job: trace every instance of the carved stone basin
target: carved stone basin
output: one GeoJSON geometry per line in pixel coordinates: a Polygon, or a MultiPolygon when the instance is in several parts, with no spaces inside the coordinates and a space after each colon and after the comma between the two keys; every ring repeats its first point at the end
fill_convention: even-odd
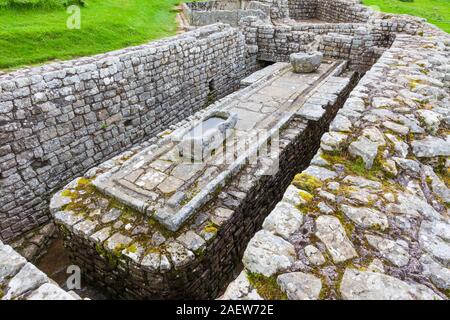
{"type": "Polygon", "coordinates": [[[208,115],[200,122],[194,126],[172,136],[172,141],[178,143],[177,146],[181,156],[190,160],[201,161],[210,156],[212,151],[220,147],[227,137],[231,134],[231,130],[235,127],[237,120],[237,114],[223,111],[215,111],[208,115]]]}

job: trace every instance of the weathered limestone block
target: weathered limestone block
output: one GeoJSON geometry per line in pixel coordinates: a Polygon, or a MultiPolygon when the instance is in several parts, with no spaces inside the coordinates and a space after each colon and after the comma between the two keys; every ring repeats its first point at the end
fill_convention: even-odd
{"type": "Polygon", "coordinates": [[[422,222],[419,233],[419,242],[423,249],[437,260],[441,262],[445,267],[450,268],[450,225],[449,221],[443,221],[437,220],[428,221],[426,220],[422,222]]]}
{"type": "Polygon", "coordinates": [[[287,295],[290,300],[317,300],[319,296],[322,286],[321,280],[313,275],[300,272],[294,272],[282,274],[277,277],[277,282],[280,286],[282,290],[286,292],[287,295]]]}
{"type": "Polygon", "coordinates": [[[425,139],[412,141],[411,146],[412,144],[413,152],[417,158],[423,157],[427,158],[429,157],[446,156],[450,156],[450,136],[447,136],[445,140],[437,137],[427,136],[425,139]]]}
{"type": "Polygon", "coordinates": [[[420,262],[424,270],[423,274],[431,279],[431,280],[438,288],[446,290],[450,289],[450,269],[444,267],[439,263],[433,259],[430,255],[425,254],[420,258],[420,262]]]}
{"type": "Polygon", "coordinates": [[[242,271],[239,275],[227,288],[225,292],[220,299],[229,300],[262,300],[262,299],[257,292],[255,288],[253,288],[249,281],[247,277],[246,271],[242,271]]]}
{"type": "Polygon", "coordinates": [[[326,261],[323,255],[315,246],[311,245],[308,245],[304,248],[305,254],[310,262],[315,265],[319,266],[325,263],[326,261]]]}
{"type": "Polygon", "coordinates": [[[196,251],[200,250],[205,247],[206,243],[204,239],[192,231],[188,231],[176,239],[186,247],[186,248],[195,252],[196,251]]]}
{"type": "Polygon", "coordinates": [[[442,298],[427,287],[423,285],[415,283],[408,283],[396,278],[376,272],[361,271],[353,269],[347,268],[341,281],[340,290],[343,298],[347,300],[437,300],[441,300],[442,298]]]}
{"type": "Polygon", "coordinates": [[[44,283],[46,284],[41,285],[38,289],[31,293],[26,299],[29,300],[76,300],[74,296],[63,290],[59,287],[53,284],[49,283],[44,283]]]}
{"type": "Polygon", "coordinates": [[[294,72],[299,73],[310,73],[316,71],[319,67],[321,63],[323,56],[322,52],[309,52],[305,53],[299,52],[301,53],[294,53],[290,55],[290,61],[292,65],[294,72]]]}
{"type": "Polygon", "coordinates": [[[358,157],[358,156],[362,158],[365,164],[365,167],[368,169],[372,168],[373,163],[378,153],[378,147],[379,147],[378,143],[372,141],[366,137],[362,136],[355,141],[350,144],[348,149],[351,155],[358,157]]]}
{"type": "Polygon", "coordinates": [[[286,202],[280,202],[269,215],[265,220],[263,224],[264,229],[273,233],[280,236],[286,240],[288,240],[291,235],[299,229],[302,223],[303,219],[303,214],[294,206],[286,202]]]}
{"type": "Polygon", "coordinates": [[[395,241],[387,239],[377,236],[367,234],[366,238],[369,244],[378,250],[384,258],[388,259],[390,262],[399,267],[407,266],[409,259],[408,244],[404,241],[399,240],[395,241]]]}
{"type": "Polygon", "coordinates": [[[6,300],[17,299],[22,295],[28,292],[37,288],[41,285],[49,281],[46,275],[35,267],[32,263],[27,263],[9,282],[4,290],[5,294],[2,298],[2,300],[6,300]]]}
{"type": "Polygon", "coordinates": [[[384,231],[389,225],[387,217],[385,214],[375,209],[368,208],[362,207],[354,207],[347,205],[340,205],[343,212],[347,217],[360,226],[364,228],[377,227],[384,231]]]}
{"type": "Polygon", "coordinates": [[[250,241],[244,254],[243,259],[244,266],[251,272],[262,274],[266,276],[270,276],[277,272],[284,271],[291,267],[296,257],[296,254],[293,245],[279,237],[278,237],[267,231],[261,230],[255,234],[255,235],[250,241]]]}
{"type": "Polygon", "coordinates": [[[169,254],[173,262],[175,268],[177,269],[182,267],[194,260],[195,256],[193,252],[185,248],[184,246],[177,242],[170,242],[167,247],[167,251],[169,254]]]}
{"type": "Polygon", "coordinates": [[[316,220],[316,229],[317,227],[316,235],[326,246],[328,251],[333,259],[334,263],[340,263],[358,256],[358,255],[351,242],[348,238],[343,227],[340,222],[338,218],[330,215],[321,215],[316,220]]]}
{"type": "Polygon", "coordinates": [[[337,132],[330,132],[323,135],[321,141],[321,147],[323,150],[332,152],[333,151],[337,151],[341,150],[348,136],[345,134],[337,132]]]}
{"type": "Polygon", "coordinates": [[[5,279],[14,275],[26,264],[26,260],[9,246],[0,244],[0,283],[4,281],[5,279]]]}

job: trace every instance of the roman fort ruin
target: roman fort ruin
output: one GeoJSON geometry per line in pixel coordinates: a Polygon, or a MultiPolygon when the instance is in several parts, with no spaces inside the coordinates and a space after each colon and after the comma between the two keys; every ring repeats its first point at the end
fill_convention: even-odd
{"type": "Polygon", "coordinates": [[[43,65],[0,74],[0,299],[95,299],[65,287],[40,270],[38,260],[47,254],[54,237],[61,238],[71,263],[81,268],[84,282],[92,283],[108,297],[126,299],[450,299],[450,35],[423,20],[412,16],[380,13],[353,0],[217,0],[181,4],[179,20],[184,31],[173,37],[99,55],[43,65]]]}

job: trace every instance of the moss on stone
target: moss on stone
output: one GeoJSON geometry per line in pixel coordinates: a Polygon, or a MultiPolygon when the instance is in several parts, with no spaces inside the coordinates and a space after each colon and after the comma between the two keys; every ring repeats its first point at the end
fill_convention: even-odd
{"type": "Polygon", "coordinates": [[[66,189],[62,191],[61,194],[63,197],[67,197],[73,199],[75,199],[77,197],[77,193],[72,191],[68,189],[66,189]]]}
{"type": "Polygon", "coordinates": [[[217,233],[218,231],[217,225],[213,224],[215,223],[209,222],[203,229],[204,232],[209,233],[217,233]]]}
{"type": "Polygon", "coordinates": [[[350,158],[350,156],[344,153],[337,154],[335,153],[323,153],[322,156],[325,160],[332,164],[340,164],[344,166],[347,172],[347,173],[360,176],[372,180],[381,181],[384,177],[384,171],[381,166],[379,157],[376,158],[371,168],[367,169],[363,160],[360,156],[355,159],[350,158]]]}
{"type": "Polygon", "coordinates": [[[60,231],[63,235],[65,237],[69,236],[70,235],[70,231],[63,225],[58,225],[58,227],[60,231]]]}
{"type": "Polygon", "coordinates": [[[137,248],[136,244],[131,244],[133,245],[128,246],[126,249],[127,252],[131,253],[135,253],[137,252],[137,248]]]}
{"type": "Polygon", "coordinates": [[[444,293],[447,297],[449,300],[450,298],[450,289],[447,289],[444,293]]]}
{"type": "Polygon", "coordinates": [[[147,225],[153,229],[159,232],[166,238],[174,237],[176,238],[181,232],[180,230],[176,232],[171,231],[163,226],[163,225],[156,220],[152,218],[149,218],[147,221],[147,225]]]}
{"type": "Polygon", "coordinates": [[[115,268],[117,266],[118,262],[118,256],[105,250],[101,244],[96,244],[95,247],[95,249],[98,254],[106,259],[111,268],[115,268]]]}
{"type": "Polygon", "coordinates": [[[247,277],[250,283],[256,290],[261,297],[267,300],[288,300],[286,293],[282,291],[276,280],[276,276],[267,277],[261,274],[255,273],[247,272],[247,277]]]}
{"type": "Polygon", "coordinates": [[[127,248],[125,244],[121,243],[122,244],[117,244],[112,251],[113,254],[117,257],[121,257],[122,255],[122,251],[126,249],[127,248]]]}
{"type": "Polygon", "coordinates": [[[322,187],[323,184],[322,181],[317,178],[313,176],[303,172],[303,173],[298,174],[294,177],[293,184],[295,186],[301,189],[303,189],[311,193],[314,193],[316,189],[322,187]]]}
{"type": "Polygon", "coordinates": [[[322,279],[321,282],[322,282],[322,286],[321,290],[319,294],[318,300],[325,300],[329,299],[332,292],[332,291],[329,285],[322,279]]]}
{"type": "Polygon", "coordinates": [[[346,218],[342,211],[338,210],[334,212],[334,216],[339,219],[348,237],[351,238],[351,237],[355,230],[355,227],[353,223],[349,222],[349,219],[346,218]]]}
{"type": "Polygon", "coordinates": [[[307,202],[309,202],[313,200],[314,196],[309,193],[302,190],[299,193],[300,197],[307,202]]]}

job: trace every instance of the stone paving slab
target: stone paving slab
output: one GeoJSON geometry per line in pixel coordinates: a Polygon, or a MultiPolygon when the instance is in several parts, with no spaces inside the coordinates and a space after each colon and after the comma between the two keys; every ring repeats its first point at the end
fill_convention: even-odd
{"type": "MultiPolygon", "coordinates": [[[[201,163],[186,163],[186,159],[180,155],[173,137],[178,135],[179,129],[173,133],[167,135],[161,144],[134,156],[114,171],[99,176],[92,182],[96,187],[106,192],[120,201],[128,204],[139,211],[156,220],[171,231],[179,229],[182,223],[193,215],[199,206],[207,202],[209,197],[233,170],[239,170],[238,165],[239,158],[230,163],[219,165],[222,153],[218,152],[201,163]],[[217,176],[214,180],[200,188],[197,182],[211,170],[216,170],[217,176]],[[182,193],[185,197],[178,205],[174,205],[173,196],[179,197],[182,193]],[[173,155],[167,158],[167,154],[173,155]]],[[[291,105],[297,97],[307,93],[316,86],[319,79],[337,67],[337,63],[327,63],[320,66],[318,72],[310,74],[296,74],[284,66],[282,70],[274,68],[275,75],[265,81],[257,82],[254,86],[242,90],[238,99],[235,99],[231,105],[216,105],[215,110],[228,111],[232,114],[237,115],[237,122],[230,136],[245,139],[248,134],[254,134],[250,130],[255,128],[267,130],[272,130],[295,113],[298,104],[291,105]]],[[[323,107],[331,101],[327,100],[322,102],[323,107]]],[[[329,79],[334,85],[336,81],[333,77],[329,79]]],[[[331,89],[328,84],[327,90],[332,93],[331,89]]],[[[336,90],[343,89],[338,86],[336,90]]]]}

